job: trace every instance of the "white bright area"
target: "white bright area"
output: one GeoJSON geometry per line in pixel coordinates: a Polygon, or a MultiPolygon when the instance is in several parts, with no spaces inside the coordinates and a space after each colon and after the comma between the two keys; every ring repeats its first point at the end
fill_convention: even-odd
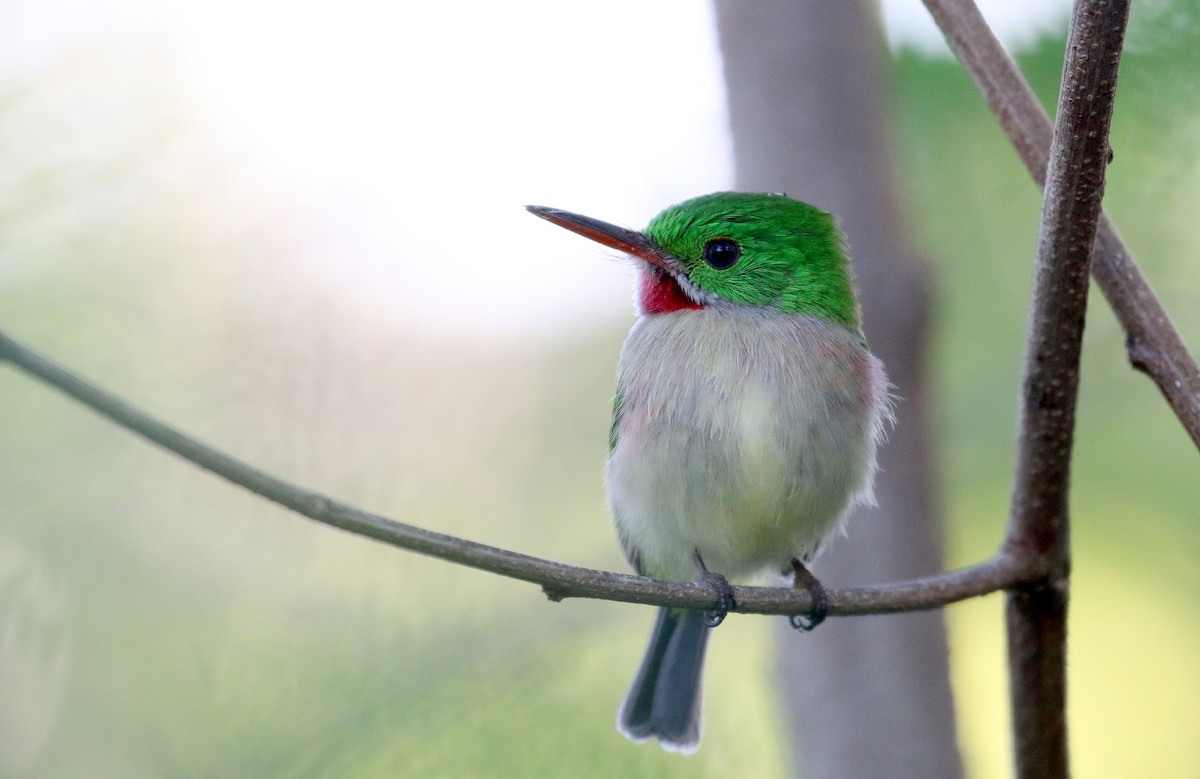
{"type": "MultiPolygon", "coordinates": [[[[525,214],[523,203],[549,204],[637,227],[670,202],[729,186],[732,176],[716,35],[708,4],[685,0],[648,3],[620,0],[598,6],[539,0],[500,4],[385,3],[355,0],[335,4],[273,0],[194,2],[146,0],[31,0],[0,5],[0,84],[17,85],[82,49],[113,43],[141,56],[139,67],[172,73],[187,124],[218,156],[239,170],[263,204],[282,211],[311,250],[268,258],[284,274],[313,278],[375,310],[375,315],[420,316],[433,330],[518,335],[572,326],[628,308],[628,277],[596,249],[525,214]],[[582,28],[587,35],[564,35],[559,31],[582,28]]],[[[1063,23],[1068,0],[991,0],[980,4],[1002,38],[1015,46],[1063,23]]],[[[919,0],[886,0],[883,11],[892,45],[945,50],[919,0]]],[[[46,151],[64,162],[94,153],[99,140],[72,124],[89,122],[86,106],[61,106],[62,146],[46,151]]],[[[94,94],[121,96],[120,74],[89,73],[94,94]]]]}

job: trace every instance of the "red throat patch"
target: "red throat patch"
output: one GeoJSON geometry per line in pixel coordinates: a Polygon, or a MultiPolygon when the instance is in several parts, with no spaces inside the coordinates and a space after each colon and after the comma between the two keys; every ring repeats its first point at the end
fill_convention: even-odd
{"type": "Polygon", "coordinates": [[[685,309],[700,309],[704,307],[688,297],[673,276],[656,267],[645,265],[639,271],[637,300],[639,310],[646,315],[662,314],[685,309]]]}

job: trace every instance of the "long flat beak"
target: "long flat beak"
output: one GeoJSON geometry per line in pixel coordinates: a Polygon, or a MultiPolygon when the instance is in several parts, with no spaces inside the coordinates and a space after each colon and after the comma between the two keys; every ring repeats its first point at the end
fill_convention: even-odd
{"type": "Polygon", "coordinates": [[[609,247],[636,257],[665,270],[672,270],[677,261],[661,251],[642,233],[589,217],[554,208],[527,204],[526,209],[533,214],[554,224],[609,247]]]}

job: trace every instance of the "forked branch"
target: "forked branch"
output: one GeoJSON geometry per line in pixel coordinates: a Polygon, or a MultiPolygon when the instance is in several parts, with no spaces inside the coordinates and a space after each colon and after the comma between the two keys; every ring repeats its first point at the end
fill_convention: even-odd
{"type": "MultiPolygon", "coordinates": [[[[1146,373],[1157,385],[1194,443],[1200,448],[1200,369],[1107,214],[1100,214],[1091,272],[1125,331],[1128,357],[1133,367],[1146,373]]],[[[993,34],[973,0],[923,0],[956,56],[974,79],[998,121],[1038,185],[1045,187],[1052,132],[1051,122],[1024,77],[993,34]]]]}

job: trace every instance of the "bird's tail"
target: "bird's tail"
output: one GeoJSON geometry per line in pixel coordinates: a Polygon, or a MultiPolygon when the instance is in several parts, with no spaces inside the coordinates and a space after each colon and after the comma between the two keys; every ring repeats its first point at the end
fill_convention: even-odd
{"type": "Polygon", "coordinates": [[[632,741],[642,741],[656,736],[665,750],[693,753],[699,746],[701,723],[701,683],[704,657],[710,628],[706,625],[703,611],[663,608],[659,612],[644,659],[632,685],[618,713],[617,726],[620,732],[632,741]]]}

